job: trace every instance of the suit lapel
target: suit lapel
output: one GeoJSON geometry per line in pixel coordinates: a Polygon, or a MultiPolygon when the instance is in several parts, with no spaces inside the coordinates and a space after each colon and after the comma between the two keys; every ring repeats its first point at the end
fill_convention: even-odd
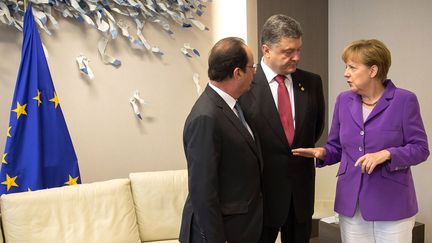
{"type": "Polygon", "coordinates": [[[310,90],[306,91],[302,80],[296,72],[295,71],[292,75],[294,95],[295,113],[295,132],[293,142],[293,146],[299,138],[299,133],[304,122],[303,122],[306,116],[307,108],[309,104],[308,103],[308,99],[307,92],[310,92],[310,90]]]}
{"type": "Polygon", "coordinates": [[[256,155],[259,157],[259,156],[255,142],[251,135],[247,129],[241,122],[239,118],[234,114],[234,112],[218,94],[211,87],[207,85],[205,91],[216,106],[220,108],[229,121],[234,125],[241,135],[242,135],[256,155]]]}
{"type": "Polygon", "coordinates": [[[258,85],[256,89],[253,89],[258,93],[254,94],[258,98],[258,102],[262,102],[262,106],[263,108],[262,112],[265,116],[265,120],[269,123],[269,126],[272,130],[282,142],[288,145],[288,143],[281,123],[278,111],[275,104],[270,88],[264,73],[260,65],[258,66],[257,72],[254,79],[254,85],[258,85]]]}
{"type": "Polygon", "coordinates": [[[367,118],[365,122],[365,124],[369,122],[371,120],[376,116],[382,112],[389,106],[390,102],[394,95],[396,88],[395,86],[389,79],[386,84],[385,83],[386,87],[382,96],[367,118]]]}
{"type": "Polygon", "coordinates": [[[350,109],[350,112],[353,119],[358,126],[363,129],[363,121],[362,104],[360,96],[354,93],[352,93],[351,98],[350,96],[351,100],[349,105],[350,109]]]}

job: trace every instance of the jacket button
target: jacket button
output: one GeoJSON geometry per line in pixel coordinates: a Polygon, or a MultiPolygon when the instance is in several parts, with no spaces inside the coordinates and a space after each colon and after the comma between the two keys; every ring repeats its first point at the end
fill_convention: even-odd
{"type": "Polygon", "coordinates": [[[359,146],[361,147],[358,148],[361,153],[363,151],[363,147],[359,146]]]}
{"type": "Polygon", "coordinates": [[[363,136],[364,135],[364,131],[360,131],[360,135],[363,136]]]}

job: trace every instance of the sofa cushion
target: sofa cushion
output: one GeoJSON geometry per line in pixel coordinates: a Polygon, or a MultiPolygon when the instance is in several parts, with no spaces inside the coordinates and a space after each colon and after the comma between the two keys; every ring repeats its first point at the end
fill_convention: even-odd
{"type": "Polygon", "coordinates": [[[187,170],[178,170],[176,171],[165,171],[151,172],[131,173],[129,177],[131,181],[133,198],[135,203],[135,207],[137,214],[140,236],[141,240],[145,242],[150,241],[178,239],[182,212],[188,191],[187,186],[187,170]]]}
{"type": "Polygon", "coordinates": [[[49,189],[5,195],[1,196],[1,210],[6,242],[11,243],[23,242],[42,243],[75,243],[80,242],[97,243],[101,242],[106,243],[110,242],[115,243],[135,243],[140,242],[133,201],[130,186],[130,181],[126,179],[117,179],[108,181],[49,189]]]}
{"type": "Polygon", "coordinates": [[[163,240],[161,241],[144,241],[141,243],[179,243],[179,240],[163,240]]]}

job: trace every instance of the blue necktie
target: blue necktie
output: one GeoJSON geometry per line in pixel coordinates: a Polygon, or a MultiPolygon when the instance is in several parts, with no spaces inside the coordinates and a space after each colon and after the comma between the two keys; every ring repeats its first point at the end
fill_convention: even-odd
{"type": "Polygon", "coordinates": [[[244,117],[244,115],[239,103],[237,101],[234,107],[237,112],[238,116],[238,117],[241,121],[242,123],[246,128],[247,130],[248,128],[248,126],[244,117]]]}

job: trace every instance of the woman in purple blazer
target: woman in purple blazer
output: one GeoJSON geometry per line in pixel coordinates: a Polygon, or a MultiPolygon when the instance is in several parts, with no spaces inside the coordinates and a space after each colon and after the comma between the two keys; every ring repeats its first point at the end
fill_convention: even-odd
{"type": "Polygon", "coordinates": [[[402,243],[411,242],[413,226],[418,209],[413,180],[410,167],[425,161],[429,155],[427,138],[421,116],[418,102],[414,93],[396,87],[391,80],[387,79],[387,75],[391,62],[391,56],[389,51],[383,43],[377,40],[360,40],[352,43],[343,51],[342,59],[347,64],[344,75],[351,91],[342,92],[337,98],[330,133],[326,145],[322,148],[301,148],[292,150],[294,155],[317,158],[317,167],[322,167],[340,162],[336,192],[335,205],[335,211],[340,214],[340,224],[342,241],[351,243],[370,242],[402,243]]]}

